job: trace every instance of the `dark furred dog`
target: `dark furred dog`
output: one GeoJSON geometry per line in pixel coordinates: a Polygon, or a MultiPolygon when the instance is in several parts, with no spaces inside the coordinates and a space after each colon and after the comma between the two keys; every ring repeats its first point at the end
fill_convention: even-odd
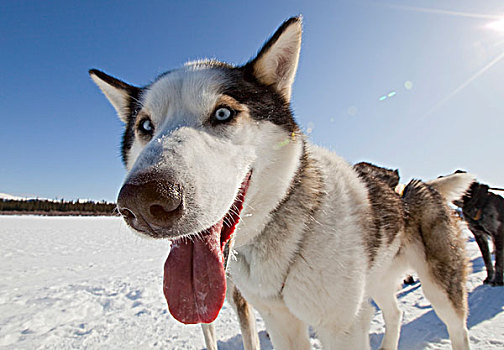
{"type": "Polygon", "coordinates": [[[484,281],[485,284],[490,284],[496,286],[500,286],[504,285],[503,277],[504,259],[504,198],[489,191],[488,186],[474,181],[467,192],[460,201],[453,202],[458,206],[461,207],[466,221],[470,229],[474,235],[482,254],[485,264],[487,272],[487,277],[484,281]],[[488,236],[492,237],[495,247],[495,271],[492,265],[490,249],[488,243],[488,236]]]}

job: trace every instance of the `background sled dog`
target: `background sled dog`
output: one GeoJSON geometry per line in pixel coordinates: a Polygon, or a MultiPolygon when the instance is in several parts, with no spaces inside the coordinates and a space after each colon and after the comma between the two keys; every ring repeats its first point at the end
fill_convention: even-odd
{"type": "Polygon", "coordinates": [[[503,279],[504,257],[504,198],[489,191],[488,186],[474,181],[467,192],[462,199],[453,203],[461,208],[469,228],[474,235],[480,249],[487,271],[487,277],[484,281],[485,284],[497,285],[500,286],[504,285],[503,279]],[[491,256],[487,237],[491,237],[495,247],[495,271],[492,265],[491,256]]]}
{"type": "Polygon", "coordinates": [[[129,171],[118,196],[118,207],[125,220],[135,231],[151,237],[171,239],[172,247],[165,264],[164,291],[171,314],[183,323],[208,323],[215,319],[223,303],[226,287],[222,250],[226,241],[234,234],[234,257],[229,264],[232,279],[244,296],[261,313],[275,349],[310,349],[308,325],[314,327],[325,349],[369,349],[368,331],[372,311],[368,298],[373,298],[383,311],[386,327],[382,349],[397,349],[401,317],[394,293],[406,269],[413,268],[421,279],[424,292],[447,327],[453,349],[467,349],[467,295],[465,285],[467,264],[463,241],[445,202],[459,198],[473,180],[469,174],[457,174],[429,182],[413,181],[404,189],[402,200],[387,184],[375,177],[359,174],[346,162],[335,154],[309,143],[294,120],[290,108],[291,89],[298,63],[301,40],[301,18],[292,18],[283,23],[254,59],[242,66],[236,67],[217,61],[198,61],[162,75],[147,87],[137,88],[95,70],[90,71],[91,76],[108,98],[126,125],[122,155],[129,171]]]}
{"type": "Polygon", "coordinates": [[[353,166],[354,168],[361,176],[374,177],[388,185],[390,188],[395,190],[399,183],[400,178],[398,169],[394,170],[381,167],[375,165],[367,162],[359,162],[353,166]]]}

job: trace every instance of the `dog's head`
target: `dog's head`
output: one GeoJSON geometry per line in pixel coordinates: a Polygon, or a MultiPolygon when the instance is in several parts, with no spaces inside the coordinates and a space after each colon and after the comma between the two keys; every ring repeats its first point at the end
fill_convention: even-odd
{"type": "Polygon", "coordinates": [[[118,208],[128,225],[139,233],[156,238],[168,238],[172,240],[172,249],[165,266],[165,292],[172,314],[179,320],[186,323],[210,322],[216,317],[224,299],[225,279],[222,263],[222,249],[240,220],[242,224],[236,238],[238,242],[244,243],[260,232],[268,216],[288,190],[303,148],[303,139],[290,110],[291,89],[298,63],[301,39],[301,19],[296,17],[286,21],[249,63],[238,67],[212,60],[193,62],[159,76],[152,84],[141,88],[130,85],[97,70],[90,70],[90,75],[115,108],[121,120],[126,124],[121,153],[128,172],[118,197],[118,208]]]}
{"type": "Polygon", "coordinates": [[[462,208],[463,212],[465,216],[477,221],[481,218],[481,211],[485,205],[489,195],[489,186],[478,182],[474,181],[461,199],[461,200],[454,202],[454,204],[462,208]]]}

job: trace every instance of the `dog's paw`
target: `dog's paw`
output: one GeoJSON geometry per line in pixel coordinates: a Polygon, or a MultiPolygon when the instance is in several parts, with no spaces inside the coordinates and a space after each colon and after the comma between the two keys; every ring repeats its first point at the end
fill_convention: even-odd
{"type": "Polygon", "coordinates": [[[488,277],[483,281],[483,284],[491,284],[493,283],[492,278],[488,277]]]}

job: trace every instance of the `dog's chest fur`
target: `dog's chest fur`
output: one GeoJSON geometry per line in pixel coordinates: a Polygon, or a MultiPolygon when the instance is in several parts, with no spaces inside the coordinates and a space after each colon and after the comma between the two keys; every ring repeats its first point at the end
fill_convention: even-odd
{"type": "MultiPolygon", "coordinates": [[[[367,272],[371,266],[371,253],[374,258],[386,253],[387,242],[398,233],[389,232],[383,234],[384,228],[377,228],[382,238],[377,244],[376,234],[369,230],[374,220],[366,186],[348,164],[336,155],[324,149],[308,145],[305,155],[302,159],[291,189],[270,217],[270,220],[261,234],[251,242],[236,249],[236,259],[230,263],[230,271],[233,279],[246,297],[252,300],[282,298],[294,312],[323,315],[326,310],[315,310],[322,308],[344,309],[346,305],[337,305],[339,300],[345,299],[348,306],[354,308],[356,303],[347,302],[351,299],[357,300],[362,297],[367,272]],[[335,294],[345,295],[343,299],[333,298],[335,294]]],[[[242,228],[246,229],[247,223],[245,218],[242,228]]],[[[395,253],[397,249],[396,245],[392,249],[395,253]]],[[[314,318],[313,323],[320,322],[314,318]]]]}

